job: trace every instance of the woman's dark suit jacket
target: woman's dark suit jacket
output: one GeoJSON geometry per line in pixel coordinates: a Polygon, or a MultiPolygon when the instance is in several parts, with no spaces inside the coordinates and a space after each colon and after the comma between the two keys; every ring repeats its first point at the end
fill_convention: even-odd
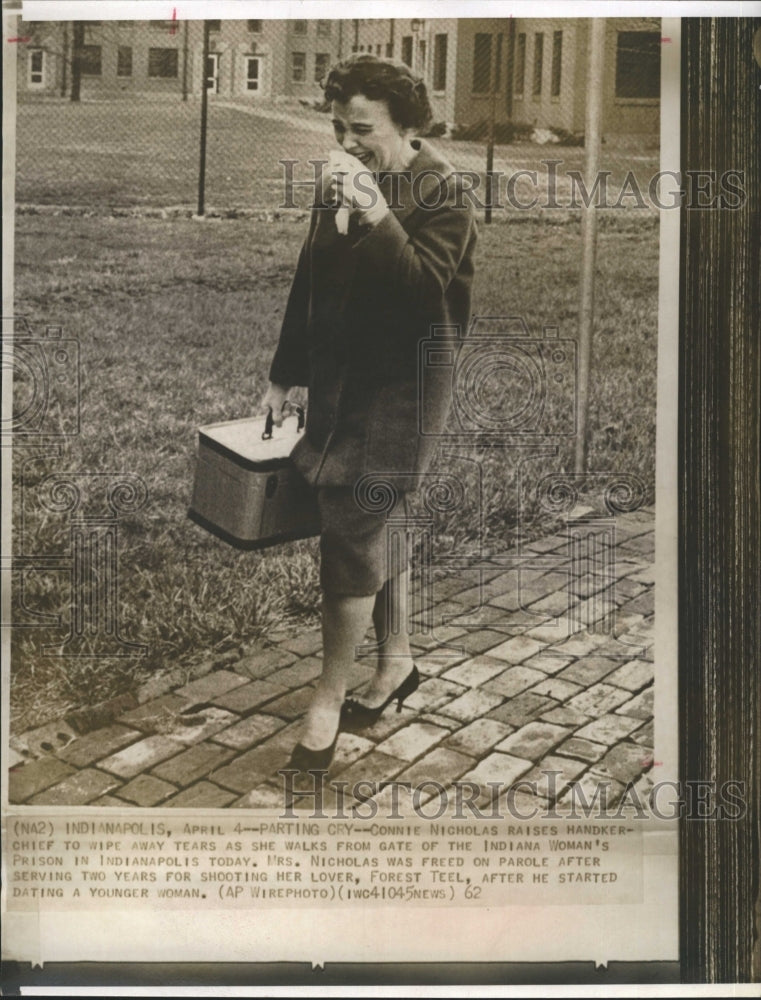
{"type": "Polygon", "coordinates": [[[443,428],[450,402],[453,365],[419,369],[419,342],[430,337],[435,327],[448,326],[453,336],[465,334],[469,320],[476,229],[472,206],[451,166],[423,140],[414,141],[419,150],[406,175],[396,175],[396,191],[389,187],[393,174],[380,180],[391,211],[373,228],[352,225],[347,236],[337,233],[334,208],[314,208],[309,233],[300,255],[269,380],[285,386],[307,385],[309,390],[306,434],[293,451],[294,462],[311,485],[353,486],[363,475],[391,473],[397,489],[416,489],[438,443],[436,430],[443,428]]]}

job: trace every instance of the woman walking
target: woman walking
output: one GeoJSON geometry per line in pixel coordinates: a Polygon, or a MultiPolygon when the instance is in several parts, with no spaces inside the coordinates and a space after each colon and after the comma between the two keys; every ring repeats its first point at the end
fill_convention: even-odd
{"type": "Polygon", "coordinates": [[[432,457],[437,437],[420,435],[419,378],[426,378],[425,427],[443,429],[451,394],[451,367],[418,374],[418,344],[437,328],[467,329],[476,232],[472,209],[449,163],[417,135],[429,126],[432,114],[425,86],[406,66],[363,54],[337,64],[327,76],[325,91],[340,152],[332,155],[331,204],[313,209],[308,237],[301,251],[263,404],[279,418],[291,387],[308,385],[307,431],[293,453],[294,463],[316,492],[321,521],[321,559],[323,670],[289,766],[300,771],[328,770],[340,729],[360,729],[372,724],[391,701],[401,703],[419,684],[405,629],[389,629],[387,620],[406,621],[407,566],[388,564],[385,512],[375,511],[362,486],[373,480],[395,494],[394,522],[405,513],[406,493],[417,489],[432,457]],[[360,696],[346,701],[347,680],[371,619],[375,629],[379,652],[376,672],[360,696]]]}

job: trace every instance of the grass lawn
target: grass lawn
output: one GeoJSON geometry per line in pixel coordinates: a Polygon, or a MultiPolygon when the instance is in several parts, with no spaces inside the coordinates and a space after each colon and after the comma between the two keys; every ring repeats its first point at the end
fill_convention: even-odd
{"type": "MultiPolygon", "coordinates": [[[[194,205],[197,201],[199,154],[200,110],[198,101],[144,97],[140,99],[84,100],[78,104],[56,99],[21,104],[17,112],[17,199],[18,203],[76,205],[103,207],[194,205]]],[[[282,203],[284,169],[279,162],[284,158],[299,161],[294,170],[297,180],[314,176],[308,160],[324,158],[325,151],[335,144],[327,115],[300,106],[266,101],[237,105],[212,99],[209,106],[206,177],[206,204],[213,207],[274,206],[282,203]]],[[[566,172],[583,168],[583,148],[525,144],[496,146],[494,168],[507,176],[518,170],[536,170],[545,181],[544,160],[558,160],[558,199],[567,201],[569,184],[566,172]]],[[[615,201],[627,171],[633,170],[646,199],[648,179],[658,170],[658,151],[644,139],[636,148],[624,148],[615,137],[602,146],[600,168],[610,171],[610,202],[615,201]]],[[[459,170],[485,171],[484,143],[435,139],[436,144],[459,170]]],[[[519,179],[516,195],[524,204],[535,194],[528,179],[519,179]]],[[[299,189],[294,198],[300,204],[309,205],[310,192],[299,189]]]]}
{"type": "MultiPolygon", "coordinates": [[[[24,487],[31,497],[39,477],[52,471],[133,472],[144,479],[150,496],[143,510],[120,521],[119,564],[120,629],[125,638],[148,645],[146,657],[122,660],[64,659],[43,655],[41,645],[63,639],[62,629],[38,629],[14,634],[12,693],[13,725],[17,731],[129,689],[152,673],[250,641],[285,623],[317,623],[319,598],[315,539],[250,554],[237,553],[187,521],[198,425],[251,414],[261,397],[305,223],[292,222],[208,221],[19,215],[16,236],[16,313],[27,315],[36,331],[53,322],[80,342],[82,428],[58,457],[44,457],[24,470],[24,487]]],[[[590,469],[634,473],[653,489],[658,233],[652,219],[620,213],[601,230],[590,424],[590,469]]],[[[533,333],[554,324],[562,337],[575,337],[580,253],[579,226],[525,221],[519,225],[502,219],[480,231],[474,301],[477,314],[523,316],[533,333]]],[[[469,453],[484,477],[483,541],[493,549],[513,543],[519,526],[528,535],[539,533],[547,524],[527,499],[540,474],[572,467],[572,439],[558,438],[558,458],[529,462],[519,484],[517,450],[482,451],[475,440],[469,453]]],[[[465,551],[480,531],[476,500],[439,526],[441,552],[465,551]]],[[[43,572],[27,583],[27,606],[49,612],[67,608],[68,578],[43,572]]],[[[27,516],[25,550],[30,553],[57,551],[66,539],[66,518],[27,516]]],[[[22,471],[22,451],[15,454],[17,481],[22,471]]],[[[452,471],[452,460],[443,457],[438,468],[452,471]]]]}
{"type": "MultiPolygon", "coordinates": [[[[26,104],[19,108],[17,131],[17,202],[98,206],[160,206],[197,203],[200,115],[198,102],[126,100],[72,104],[66,102],[26,104]]],[[[254,118],[232,108],[211,106],[208,120],[206,204],[273,205],[281,200],[283,170],[278,161],[285,155],[305,162],[325,149],[325,139],[307,127],[300,129],[288,123],[254,118]]]]}

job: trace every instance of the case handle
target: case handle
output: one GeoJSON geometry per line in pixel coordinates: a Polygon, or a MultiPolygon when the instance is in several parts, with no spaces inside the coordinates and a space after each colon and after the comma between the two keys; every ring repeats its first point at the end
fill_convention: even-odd
{"type": "MultiPolygon", "coordinates": [[[[287,404],[297,414],[297,433],[302,431],[305,425],[305,410],[300,404],[293,404],[286,400],[283,404],[283,410],[287,404]]],[[[271,439],[274,425],[274,417],[272,408],[268,407],[264,430],[261,436],[263,440],[267,440],[271,439]]]]}

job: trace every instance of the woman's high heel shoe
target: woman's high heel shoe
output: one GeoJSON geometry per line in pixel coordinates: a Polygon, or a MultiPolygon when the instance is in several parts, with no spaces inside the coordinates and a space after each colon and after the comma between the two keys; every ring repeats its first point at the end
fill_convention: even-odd
{"type": "Polygon", "coordinates": [[[341,728],[347,731],[355,731],[367,728],[375,723],[391,702],[397,701],[397,712],[400,712],[404,700],[416,691],[420,682],[420,677],[417,667],[413,665],[412,671],[402,683],[381,705],[374,708],[369,708],[350,698],[344,701],[341,711],[341,728]]]}
{"type": "Polygon", "coordinates": [[[310,749],[299,743],[295,746],[286,769],[299,771],[303,776],[310,772],[321,772],[323,776],[327,773],[334,756],[340,730],[339,726],[332,744],[323,749],[317,750],[310,749]]]}

